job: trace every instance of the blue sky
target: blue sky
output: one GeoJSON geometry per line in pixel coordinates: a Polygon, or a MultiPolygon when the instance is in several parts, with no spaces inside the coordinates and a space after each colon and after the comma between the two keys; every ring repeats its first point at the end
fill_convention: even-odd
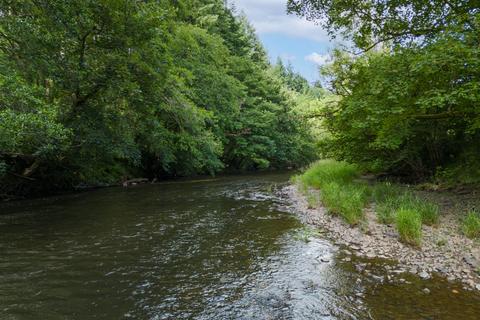
{"type": "Polygon", "coordinates": [[[293,66],[295,70],[299,72],[310,81],[314,81],[319,79],[318,66],[324,64],[328,57],[328,52],[334,47],[334,43],[330,39],[325,30],[313,23],[296,16],[286,14],[286,0],[228,0],[229,5],[233,5],[238,13],[243,12],[255,28],[259,37],[266,48],[269,54],[271,61],[275,62],[279,56],[286,62],[290,62],[293,66]]]}

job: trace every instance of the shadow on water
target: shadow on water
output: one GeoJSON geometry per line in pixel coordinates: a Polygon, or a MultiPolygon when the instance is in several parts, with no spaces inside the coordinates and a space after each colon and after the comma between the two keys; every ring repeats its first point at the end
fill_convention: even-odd
{"type": "MultiPolygon", "coordinates": [[[[299,222],[278,191],[288,178],[288,174],[265,174],[253,176],[236,176],[200,181],[145,185],[127,189],[113,188],[52,198],[3,204],[0,209],[0,319],[354,319],[478,319],[480,300],[476,294],[459,290],[458,294],[451,293],[454,286],[440,279],[421,281],[411,278],[408,285],[378,280],[382,275],[366,275],[354,267],[358,261],[346,262],[340,259],[339,249],[299,222]],[[425,287],[430,289],[429,295],[422,291],[425,287]]],[[[374,273],[382,273],[375,263],[368,268],[374,273]]]]}

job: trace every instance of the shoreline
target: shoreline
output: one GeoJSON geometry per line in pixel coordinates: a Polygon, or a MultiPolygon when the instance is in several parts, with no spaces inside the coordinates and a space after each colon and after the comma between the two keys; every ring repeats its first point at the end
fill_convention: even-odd
{"type": "Polygon", "coordinates": [[[460,281],[467,290],[480,290],[480,247],[474,241],[463,236],[457,232],[458,226],[454,216],[448,214],[441,216],[439,225],[435,227],[427,226],[422,226],[423,232],[422,244],[420,248],[415,248],[401,242],[393,226],[377,223],[374,207],[370,206],[365,209],[365,222],[357,227],[352,227],[345,223],[340,217],[330,215],[324,207],[310,208],[305,196],[299,191],[297,185],[288,185],[283,191],[292,205],[294,210],[304,223],[320,228],[325,232],[326,236],[336,244],[349,248],[345,252],[360,257],[370,259],[382,259],[395,262],[396,266],[387,269],[390,273],[398,275],[404,273],[408,273],[416,275],[423,279],[428,279],[436,274],[450,281],[460,281]]]}

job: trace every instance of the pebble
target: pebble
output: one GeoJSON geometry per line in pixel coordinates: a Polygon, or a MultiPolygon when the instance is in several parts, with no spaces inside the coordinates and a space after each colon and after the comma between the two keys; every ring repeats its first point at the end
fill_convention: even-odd
{"type": "MultiPolygon", "coordinates": [[[[299,194],[294,186],[289,186],[285,190],[297,208],[301,216],[310,223],[322,227],[335,242],[347,246],[342,250],[345,255],[363,256],[369,259],[381,256],[396,261],[397,265],[386,271],[388,273],[399,274],[405,272],[416,274],[422,279],[430,279],[433,272],[438,272],[452,282],[459,280],[469,285],[473,289],[480,290],[480,272],[474,273],[480,265],[480,250],[472,250],[472,243],[462,235],[453,230],[458,229],[458,224],[451,219],[447,219],[437,228],[425,227],[424,232],[424,240],[421,248],[413,248],[400,242],[398,235],[393,226],[380,225],[375,221],[369,221],[363,231],[358,228],[350,228],[339,219],[326,214],[326,211],[320,208],[315,210],[307,210],[305,198],[299,194]],[[446,240],[446,244],[441,246],[437,244],[439,238],[446,240]],[[366,235],[366,230],[371,230],[370,235],[366,235]]],[[[365,270],[366,265],[354,265],[358,272],[365,270]]],[[[348,262],[349,258],[344,256],[342,260],[348,262]]],[[[327,261],[319,258],[322,262],[329,262],[331,258],[327,261]]],[[[375,216],[372,209],[370,216],[375,216]]]]}
{"type": "Polygon", "coordinates": [[[428,294],[430,293],[430,290],[428,288],[424,288],[422,291],[423,293],[428,294]]]}

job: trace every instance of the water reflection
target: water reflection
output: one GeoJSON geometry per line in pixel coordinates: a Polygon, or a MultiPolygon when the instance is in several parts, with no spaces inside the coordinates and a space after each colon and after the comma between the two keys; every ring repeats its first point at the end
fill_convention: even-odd
{"type": "MultiPolygon", "coordinates": [[[[306,228],[296,218],[278,192],[289,175],[270,174],[143,186],[129,189],[116,188],[46,199],[5,204],[0,207],[0,308],[4,319],[295,319],[386,319],[392,315],[397,318],[412,319],[425,310],[425,304],[434,297],[449,298],[432,289],[432,297],[415,297],[416,305],[406,297],[419,290],[413,286],[403,288],[372,282],[364,275],[358,273],[351,263],[344,263],[337,259],[339,249],[306,228]],[[405,301],[415,307],[409,308],[397,301],[405,301]]],[[[474,313],[479,311],[477,296],[467,294],[460,296],[457,305],[467,307],[474,313]]],[[[435,313],[435,319],[454,315],[457,309],[446,307],[435,313]]],[[[431,285],[437,285],[445,291],[447,284],[432,281],[431,285]]],[[[425,319],[432,315],[425,313],[425,319]]]]}

